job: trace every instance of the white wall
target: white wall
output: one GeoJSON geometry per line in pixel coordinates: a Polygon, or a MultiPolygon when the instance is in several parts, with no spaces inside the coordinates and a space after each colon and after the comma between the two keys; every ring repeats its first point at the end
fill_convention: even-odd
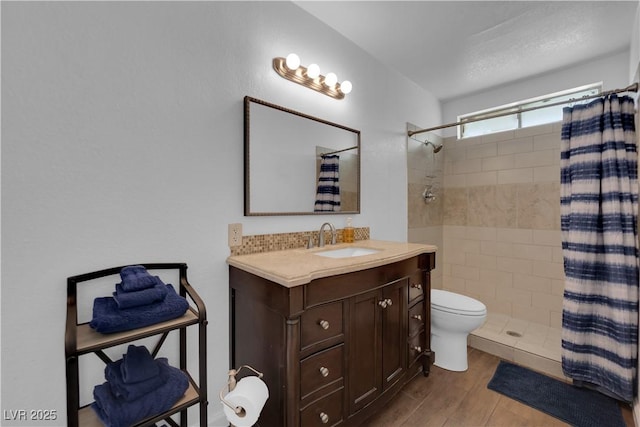
{"type": "Polygon", "coordinates": [[[637,81],[638,75],[637,73],[640,71],[640,0],[638,3],[638,7],[636,11],[636,17],[632,34],[630,45],[629,75],[629,81],[637,81]]]}
{"type": "MultiPolygon", "coordinates": [[[[187,261],[190,280],[208,305],[210,420],[221,414],[215,395],[226,379],[228,355],[227,223],[242,222],[245,234],[311,230],[327,219],[343,225],[343,216],[243,217],[243,96],[248,95],[362,130],[362,214],[354,216],[354,226],[370,226],[373,239],[405,240],[407,231],[406,121],[428,126],[441,123],[438,100],[377,62],[294,4],[276,2],[68,2],[2,2],[2,355],[2,410],[55,409],[61,417],[49,425],[60,425],[65,418],[64,336],[66,277],[106,267],[140,262],[187,261]],[[354,83],[354,91],[340,102],[282,79],[272,70],[271,58],[296,51],[306,66],[312,61],[354,83]]],[[[4,421],[3,425],[29,425],[4,421]]]]}
{"type": "MultiPolygon", "coordinates": [[[[511,84],[504,85],[474,94],[446,101],[442,103],[443,120],[447,123],[457,122],[457,115],[465,114],[548,94],[568,89],[593,83],[603,82],[603,90],[610,90],[626,87],[629,83],[628,67],[630,54],[628,49],[620,52],[580,64],[576,66],[558,70],[529,79],[511,84]]],[[[452,127],[444,131],[445,136],[456,136],[456,128],[452,127]]]]}

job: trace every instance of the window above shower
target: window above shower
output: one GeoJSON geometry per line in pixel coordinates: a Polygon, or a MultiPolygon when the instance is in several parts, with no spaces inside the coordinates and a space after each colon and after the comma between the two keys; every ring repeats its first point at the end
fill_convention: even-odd
{"type": "Polygon", "coordinates": [[[561,121],[563,108],[573,104],[567,103],[559,105],[551,105],[574,99],[578,102],[582,97],[596,95],[602,93],[602,82],[599,82],[538,97],[458,116],[458,122],[471,121],[458,126],[458,139],[466,138],[550,123],[561,121]],[[551,106],[545,108],[545,104],[551,106]]]}

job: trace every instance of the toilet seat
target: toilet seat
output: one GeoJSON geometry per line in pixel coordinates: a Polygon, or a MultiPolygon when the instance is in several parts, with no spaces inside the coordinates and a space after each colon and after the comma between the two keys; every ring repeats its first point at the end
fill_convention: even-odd
{"type": "Polygon", "coordinates": [[[482,302],[466,296],[444,290],[432,289],[431,292],[431,308],[440,311],[459,315],[472,316],[485,316],[487,312],[486,307],[482,302]]]}

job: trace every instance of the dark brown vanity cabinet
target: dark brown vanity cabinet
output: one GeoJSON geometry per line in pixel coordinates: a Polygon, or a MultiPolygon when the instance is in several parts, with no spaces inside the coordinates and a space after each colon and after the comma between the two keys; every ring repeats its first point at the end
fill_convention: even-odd
{"type": "Polygon", "coordinates": [[[361,424],[379,408],[386,403],[413,377],[421,372],[427,377],[431,362],[429,343],[429,276],[435,265],[435,253],[427,253],[377,267],[313,280],[300,286],[287,287],[232,266],[230,270],[230,367],[248,364],[263,372],[270,395],[261,414],[258,426],[265,427],[357,426],[361,424]]]}
{"type": "Polygon", "coordinates": [[[406,313],[407,289],[406,278],[387,285],[381,289],[369,292],[350,298],[350,330],[354,331],[349,340],[350,352],[349,365],[349,413],[354,414],[376,399],[382,392],[395,383],[408,366],[404,345],[406,334],[407,317],[406,313]]]}

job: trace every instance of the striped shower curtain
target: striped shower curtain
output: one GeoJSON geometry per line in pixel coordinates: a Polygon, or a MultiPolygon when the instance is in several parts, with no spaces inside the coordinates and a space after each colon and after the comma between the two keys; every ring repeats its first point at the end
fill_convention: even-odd
{"type": "Polygon", "coordinates": [[[318,181],[316,199],[314,208],[314,212],[341,211],[341,206],[339,180],[339,155],[326,155],[321,158],[320,171],[318,181]]]}
{"type": "Polygon", "coordinates": [[[637,157],[634,117],[634,100],[628,96],[619,97],[615,94],[597,99],[587,104],[564,108],[561,143],[561,224],[565,277],[562,329],[562,365],[564,374],[578,384],[588,386],[618,399],[631,402],[636,394],[636,376],[638,341],[638,299],[639,275],[637,221],[638,205],[637,157]]]}

